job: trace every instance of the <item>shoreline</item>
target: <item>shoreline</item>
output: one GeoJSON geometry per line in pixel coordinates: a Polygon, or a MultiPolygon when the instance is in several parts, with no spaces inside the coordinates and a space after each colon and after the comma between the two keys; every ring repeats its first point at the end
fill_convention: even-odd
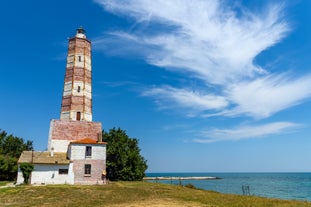
{"type": "Polygon", "coordinates": [[[144,177],[143,180],[212,180],[221,179],[223,178],[208,176],[189,176],[185,177],[173,176],[162,176],[158,177],[144,177]]]}

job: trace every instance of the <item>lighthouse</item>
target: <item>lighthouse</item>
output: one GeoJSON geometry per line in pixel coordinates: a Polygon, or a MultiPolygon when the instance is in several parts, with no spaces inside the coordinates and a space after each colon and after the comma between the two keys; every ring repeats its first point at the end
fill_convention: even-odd
{"type": "Polygon", "coordinates": [[[61,106],[60,120],[52,120],[50,124],[50,130],[48,144],[48,151],[54,150],[56,152],[67,152],[67,147],[70,142],[88,138],[97,141],[101,141],[102,126],[100,122],[92,122],[92,74],[91,41],[87,39],[85,30],[80,26],[76,31],[75,36],[69,39],[68,46],[68,50],[66,62],[65,75],[61,106]]]}
{"type": "Polygon", "coordinates": [[[92,121],[92,77],[91,54],[91,42],[86,38],[85,31],[82,27],[78,28],[75,36],[69,39],[68,52],[66,65],[66,69],[63,92],[60,119],[63,120],[90,121],[92,121]]]}
{"type": "MultiPolygon", "coordinates": [[[[19,167],[21,163],[30,163],[34,165],[34,169],[31,175],[31,184],[105,184],[105,176],[103,173],[106,169],[106,143],[102,141],[102,124],[99,122],[93,122],[92,117],[92,88],[91,41],[86,38],[86,34],[84,29],[81,27],[76,30],[76,35],[69,39],[65,71],[64,86],[62,95],[60,119],[52,119],[50,123],[50,130],[49,130],[47,151],[24,151],[18,161],[19,167]]],[[[18,174],[17,183],[23,183],[23,176],[20,168],[18,174]]]]}

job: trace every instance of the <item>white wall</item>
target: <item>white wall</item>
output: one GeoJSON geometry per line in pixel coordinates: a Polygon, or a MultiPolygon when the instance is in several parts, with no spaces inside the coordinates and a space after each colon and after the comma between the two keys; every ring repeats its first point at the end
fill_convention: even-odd
{"type": "Polygon", "coordinates": [[[20,169],[20,165],[18,163],[18,172],[16,184],[23,184],[24,183],[24,179],[22,173],[20,169]]]}
{"type": "MultiPolygon", "coordinates": [[[[32,185],[33,184],[74,184],[73,164],[71,163],[68,165],[54,165],[38,164],[34,164],[34,169],[31,175],[30,181],[32,185]],[[68,169],[68,174],[59,174],[59,169],[68,169]]],[[[17,184],[22,184],[24,183],[24,179],[22,173],[18,167],[18,171],[17,184]]]]}
{"type": "Polygon", "coordinates": [[[68,165],[52,165],[38,164],[34,164],[34,169],[31,176],[31,184],[74,184],[74,178],[72,170],[72,166],[68,165]],[[68,174],[59,174],[59,169],[68,169],[68,174]]]}
{"type": "Polygon", "coordinates": [[[70,160],[83,160],[87,159],[98,160],[106,160],[106,145],[96,144],[89,144],[91,145],[83,144],[70,144],[71,147],[69,155],[70,160]],[[85,157],[85,152],[86,146],[91,146],[92,148],[92,156],[90,157],[85,157]]]}
{"type": "Polygon", "coordinates": [[[50,144],[48,151],[51,151],[52,147],[54,148],[54,152],[67,152],[69,143],[71,143],[69,142],[73,140],[52,140],[51,139],[50,144]]]}

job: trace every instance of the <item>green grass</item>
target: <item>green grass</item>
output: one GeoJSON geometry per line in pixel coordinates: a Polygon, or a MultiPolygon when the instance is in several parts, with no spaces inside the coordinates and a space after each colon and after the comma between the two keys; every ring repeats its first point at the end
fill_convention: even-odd
{"type": "Polygon", "coordinates": [[[59,207],[64,206],[113,206],[140,207],[144,206],[153,207],[195,206],[200,207],[269,207],[294,207],[292,206],[302,207],[311,206],[311,202],[295,201],[262,198],[253,196],[245,196],[225,194],[180,186],[168,185],[158,183],[138,182],[118,182],[103,186],[81,186],[59,185],[37,186],[19,186],[11,188],[0,188],[0,206],[55,206],[59,207]]]}
{"type": "Polygon", "coordinates": [[[0,181],[0,186],[4,186],[8,184],[9,183],[13,183],[13,181],[0,181]]]}

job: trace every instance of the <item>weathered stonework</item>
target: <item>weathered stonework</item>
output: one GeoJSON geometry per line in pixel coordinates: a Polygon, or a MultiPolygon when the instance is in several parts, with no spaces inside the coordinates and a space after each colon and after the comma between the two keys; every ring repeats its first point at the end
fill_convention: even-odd
{"type": "Polygon", "coordinates": [[[50,125],[50,130],[48,144],[48,151],[52,150],[52,147],[55,152],[67,152],[68,145],[72,141],[88,138],[98,141],[99,138],[101,138],[102,130],[102,124],[99,122],[74,121],[66,120],[51,120],[50,125]]]}

